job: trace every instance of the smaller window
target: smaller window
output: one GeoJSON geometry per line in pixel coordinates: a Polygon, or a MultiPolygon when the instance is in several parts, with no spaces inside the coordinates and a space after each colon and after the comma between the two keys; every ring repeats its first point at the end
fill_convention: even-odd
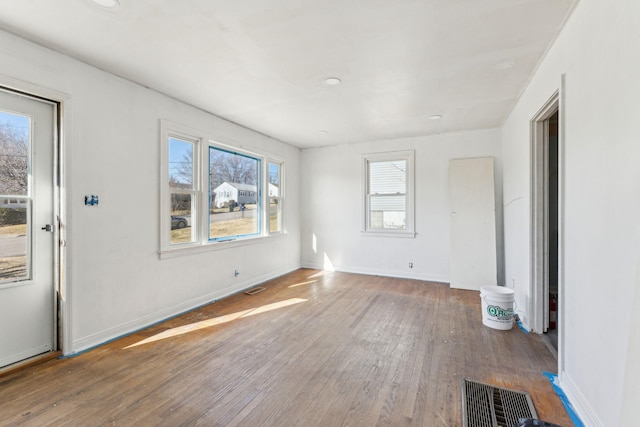
{"type": "Polygon", "coordinates": [[[373,234],[402,237],[414,237],[413,188],[414,188],[413,179],[414,151],[399,152],[368,154],[363,156],[364,164],[364,207],[364,232],[373,234]]]}
{"type": "Polygon", "coordinates": [[[197,223],[196,219],[197,209],[195,208],[199,191],[197,183],[197,169],[195,160],[198,150],[198,142],[179,137],[168,136],[168,183],[170,198],[170,245],[190,243],[197,241],[197,236],[195,232],[196,227],[191,226],[197,223]]]}
{"type": "Polygon", "coordinates": [[[284,200],[282,176],[283,172],[283,164],[279,162],[271,161],[268,164],[268,209],[269,233],[272,234],[283,232],[283,206],[284,200]]]}

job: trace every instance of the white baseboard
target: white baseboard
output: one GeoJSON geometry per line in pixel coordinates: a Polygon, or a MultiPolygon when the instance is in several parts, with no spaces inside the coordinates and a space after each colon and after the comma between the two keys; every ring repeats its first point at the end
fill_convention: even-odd
{"type": "MultiPolygon", "coordinates": [[[[449,278],[442,276],[425,274],[425,275],[412,272],[407,272],[403,271],[355,267],[334,265],[334,270],[340,272],[388,277],[411,279],[425,281],[445,283],[449,283],[449,278]]],[[[323,270],[325,266],[312,262],[308,262],[302,261],[301,268],[309,268],[323,270]]]]}
{"type": "Polygon", "coordinates": [[[604,427],[605,425],[598,417],[593,409],[582,394],[576,384],[566,372],[562,372],[559,376],[560,386],[574,409],[577,415],[586,427],[604,427]]]}
{"type": "Polygon", "coordinates": [[[209,304],[267,281],[283,275],[298,269],[300,266],[296,265],[277,270],[239,282],[235,282],[231,285],[186,301],[180,303],[157,312],[152,313],[93,334],[74,340],[70,349],[64,351],[64,356],[72,356],[90,349],[107,343],[114,340],[195,309],[202,306],[209,304]]]}

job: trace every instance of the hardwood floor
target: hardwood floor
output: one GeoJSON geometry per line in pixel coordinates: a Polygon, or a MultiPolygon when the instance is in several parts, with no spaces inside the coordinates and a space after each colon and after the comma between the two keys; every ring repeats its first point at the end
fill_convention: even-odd
{"type": "Polygon", "coordinates": [[[448,285],[409,280],[302,269],[264,284],[267,290],[252,296],[239,294],[68,359],[54,360],[0,377],[0,425],[83,425],[330,426],[461,426],[461,395],[459,381],[464,377],[531,393],[539,418],[564,426],[573,425],[542,371],[555,372],[557,364],[540,336],[518,330],[498,331],[482,326],[478,292],[449,289],[448,285]]]}

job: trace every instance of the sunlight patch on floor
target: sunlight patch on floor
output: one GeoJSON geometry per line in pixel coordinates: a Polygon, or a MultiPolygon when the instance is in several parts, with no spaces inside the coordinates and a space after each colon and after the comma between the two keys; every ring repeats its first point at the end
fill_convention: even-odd
{"type": "Polygon", "coordinates": [[[317,280],[312,280],[310,281],[302,282],[298,283],[288,286],[289,288],[293,288],[306,285],[317,283],[317,280]]]}
{"type": "Polygon", "coordinates": [[[295,298],[265,305],[259,307],[241,311],[194,323],[169,329],[124,348],[127,349],[169,338],[210,327],[230,322],[234,320],[259,314],[308,301],[307,299],[295,298]]]}

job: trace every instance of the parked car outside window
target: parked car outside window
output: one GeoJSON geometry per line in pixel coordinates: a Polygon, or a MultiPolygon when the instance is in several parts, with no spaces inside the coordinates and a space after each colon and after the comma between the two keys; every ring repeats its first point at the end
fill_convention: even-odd
{"type": "Polygon", "coordinates": [[[180,229],[184,228],[188,226],[188,221],[186,217],[180,216],[171,216],[171,229],[180,229]]]}

